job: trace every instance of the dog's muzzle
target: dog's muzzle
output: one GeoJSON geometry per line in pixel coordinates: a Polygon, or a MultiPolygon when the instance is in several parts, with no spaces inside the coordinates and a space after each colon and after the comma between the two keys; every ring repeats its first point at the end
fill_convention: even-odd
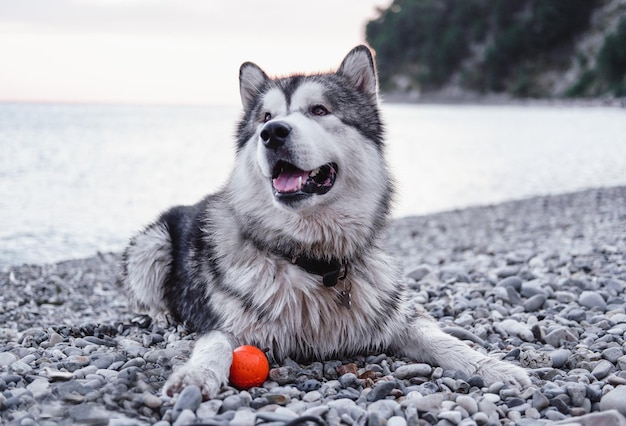
{"type": "Polygon", "coordinates": [[[294,194],[314,194],[321,195],[326,193],[332,189],[337,175],[337,167],[336,163],[328,163],[313,170],[308,171],[302,170],[287,162],[279,160],[273,168],[272,177],[272,182],[275,193],[278,196],[294,194]]]}
{"type": "Polygon", "coordinates": [[[320,195],[325,194],[331,190],[337,177],[338,167],[336,163],[332,162],[322,165],[312,170],[305,170],[301,169],[289,161],[289,149],[285,146],[289,139],[292,129],[287,123],[280,121],[269,121],[262,129],[260,136],[264,146],[273,153],[267,157],[275,157],[271,179],[275,197],[282,199],[289,199],[302,198],[315,194],[320,195]]]}

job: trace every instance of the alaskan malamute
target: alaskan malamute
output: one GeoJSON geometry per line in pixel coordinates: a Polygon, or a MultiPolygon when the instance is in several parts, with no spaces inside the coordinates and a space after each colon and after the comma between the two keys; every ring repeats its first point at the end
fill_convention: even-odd
{"type": "Polygon", "coordinates": [[[388,221],[393,188],[384,153],[383,129],[378,108],[377,74],[370,50],[361,45],[349,52],[336,72],[271,79],[254,63],[244,63],[240,69],[240,91],[244,114],[237,128],[235,169],[223,189],[192,206],[173,207],[132,239],[123,256],[123,282],[135,304],[155,315],[166,312],[201,334],[187,363],[174,371],[163,390],[171,395],[189,384],[199,385],[206,397],[214,397],[228,378],[233,348],[244,343],[269,349],[270,359],[321,360],[384,352],[484,377],[485,382],[506,381],[522,386],[531,383],[524,369],[481,354],[441,330],[422,308],[411,304],[399,270],[382,249],[381,239],[388,221]]]}

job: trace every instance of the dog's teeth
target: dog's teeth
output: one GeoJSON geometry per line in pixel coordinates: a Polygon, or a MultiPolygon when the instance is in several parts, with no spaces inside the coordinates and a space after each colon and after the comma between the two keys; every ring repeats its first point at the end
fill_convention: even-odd
{"type": "Polygon", "coordinates": [[[309,175],[310,177],[314,177],[320,172],[320,168],[315,168],[317,169],[312,170],[309,175]]]}
{"type": "Polygon", "coordinates": [[[298,190],[301,190],[303,185],[302,184],[302,176],[299,176],[298,179],[298,190]]]}

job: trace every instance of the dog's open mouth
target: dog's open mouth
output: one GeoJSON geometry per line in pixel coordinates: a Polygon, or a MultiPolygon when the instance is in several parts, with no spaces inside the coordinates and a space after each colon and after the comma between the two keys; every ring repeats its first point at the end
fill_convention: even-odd
{"type": "Polygon", "coordinates": [[[324,194],[331,190],[335,182],[338,168],[336,163],[332,162],[309,171],[302,170],[291,164],[281,160],[274,167],[272,174],[272,183],[276,196],[309,195],[315,194],[320,195],[324,194]]]}

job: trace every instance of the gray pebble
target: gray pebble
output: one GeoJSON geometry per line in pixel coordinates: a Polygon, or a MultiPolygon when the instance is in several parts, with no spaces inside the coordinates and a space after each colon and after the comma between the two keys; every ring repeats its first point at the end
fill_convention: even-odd
{"type": "Polygon", "coordinates": [[[404,417],[398,416],[392,416],[392,417],[388,419],[386,425],[389,426],[407,426],[407,421],[404,417]]]}
{"type": "Polygon", "coordinates": [[[411,398],[407,398],[401,402],[401,407],[406,407],[410,405],[414,406],[418,411],[422,412],[433,411],[437,411],[441,405],[442,401],[446,400],[446,395],[442,393],[436,393],[434,394],[428,395],[420,397],[411,398]]]}
{"type": "Polygon", "coordinates": [[[414,269],[407,274],[408,277],[416,281],[420,281],[421,280],[432,271],[431,267],[423,264],[414,269]]]}
{"type": "Polygon", "coordinates": [[[377,401],[384,398],[388,396],[391,391],[396,388],[396,383],[391,381],[379,381],[372,389],[367,396],[367,401],[372,402],[377,401]]]}
{"type": "Polygon", "coordinates": [[[409,379],[415,377],[427,377],[432,373],[432,368],[429,364],[417,363],[415,364],[410,364],[399,367],[395,370],[393,374],[396,378],[401,379],[409,379]]]}
{"type": "Polygon", "coordinates": [[[308,392],[320,389],[322,385],[320,381],[315,379],[308,379],[303,382],[298,384],[297,386],[298,390],[306,392],[308,392]]]}
{"type": "Polygon", "coordinates": [[[155,395],[145,392],[142,397],[142,403],[147,406],[154,409],[157,408],[161,407],[162,403],[161,399],[155,395]]]}
{"type": "Polygon", "coordinates": [[[359,388],[362,386],[360,381],[354,373],[347,373],[343,375],[338,379],[341,384],[344,388],[359,388]]]}
{"type": "Polygon", "coordinates": [[[437,414],[440,419],[444,419],[455,425],[457,425],[461,422],[462,418],[462,414],[460,412],[456,411],[442,411],[437,414]]]}
{"type": "Polygon", "coordinates": [[[602,357],[608,361],[614,364],[616,364],[620,358],[624,355],[624,350],[620,347],[611,347],[602,351],[602,357]]]}
{"type": "Polygon", "coordinates": [[[411,405],[408,405],[404,411],[405,417],[407,422],[407,426],[418,426],[419,424],[419,418],[417,410],[415,406],[411,405]]]}
{"type": "Polygon", "coordinates": [[[571,355],[570,351],[566,349],[557,349],[550,352],[550,357],[552,361],[552,367],[557,368],[562,368],[569,359],[571,355]]]}
{"type": "Polygon", "coordinates": [[[539,280],[533,280],[531,281],[523,282],[519,291],[522,296],[530,299],[534,297],[539,295],[543,296],[543,300],[546,301],[546,296],[545,283],[539,280]]]}
{"type": "Polygon", "coordinates": [[[30,372],[34,369],[30,365],[20,360],[14,362],[10,365],[13,372],[19,375],[25,375],[30,372]]]}
{"type": "Polygon", "coordinates": [[[94,425],[107,425],[109,422],[110,413],[99,407],[87,403],[78,405],[68,408],[68,413],[71,419],[79,423],[94,425]]]}
{"type": "Polygon", "coordinates": [[[609,375],[610,372],[614,369],[614,365],[610,362],[606,360],[600,360],[593,369],[591,373],[595,377],[600,380],[604,378],[609,375]]]}
{"type": "MultiPolygon", "coordinates": [[[[584,426],[609,426],[626,426],[626,418],[615,409],[605,411],[587,414],[575,418],[575,425],[584,426]]],[[[573,426],[572,419],[567,419],[553,424],[556,425],[566,425],[573,426]]]]}
{"type": "Polygon", "coordinates": [[[391,400],[383,399],[384,400],[379,400],[372,403],[368,405],[367,409],[368,413],[376,413],[385,419],[389,419],[393,416],[395,411],[399,406],[395,401],[391,400]]]}
{"type": "Polygon", "coordinates": [[[189,409],[193,412],[197,409],[202,401],[202,397],[200,389],[194,385],[187,385],[179,395],[177,399],[172,411],[172,416],[174,420],[177,420],[179,415],[183,412],[183,410],[189,409]]]}
{"type": "Polygon", "coordinates": [[[321,399],[322,399],[322,394],[318,391],[310,391],[312,392],[307,392],[302,398],[303,402],[309,403],[317,401],[321,399]]]}
{"type": "Polygon", "coordinates": [[[587,314],[585,310],[579,308],[575,308],[566,313],[566,318],[569,320],[577,322],[580,322],[586,319],[587,314]]]}
{"type": "Polygon", "coordinates": [[[456,400],[456,403],[464,409],[471,415],[475,414],[478,410],[478,405],[475,399],[469,396],[463,395],[459,395],[456,400]]]}
{"type": "Polygon", "coordinates": [[[194,413],[191,409],[186,408],[176,415],[174,419],[173,426],[180,426],[189,425],[195,423],[196,417],[194,413]]]}
{"type": "Polygon", "coordinates": [[[374,412],[369,412],[367,419],[367,425],[370,426],[383,426],[383,422],[381,418],[378,413],[374,412]]]}
{"type": "Polygon", "coordinates": [[[599,293],[591,291],[583,291],[579,297],[579,303],[584,306],[590,309],[597,308],[601,311],[606,311],[607,307],[606,301],[604,299],[599,293]]]}
{"type": "Polygon", "coordinates": [[[541,294],[535,294],[535,295],[531,297],[523,303],[524,310],[527,312],[533,312],[538,310],[543,306],[546,301],[547,300],[545,295],[541,294]]]}
{"type": "Polygon", "coordinates": [[[566,385],[566,389],[571,401],[571,404],[577,407],[582,406],[586,396],[586,389],[583,384],[575,383],[570,384],[566,385]]]}
{"type": "Polygon", "coordinates": [[[571,331],[565,327],[558,327],[546,335],[545,340],[546,342],[556,348],[560,347],[563,342],[576,342],[579,338],[571,331]]]}
{"type": "Polygon", "coordinates": [[[17,357],[13,354],[9,352],[0,352],[0,367],[5,366],[7,366],[17,361],[17,357]]]}
{"type": "Polygon", "coordinates": [[[498,287],[510,287],[514,289],[518,292],[521,290],[522,284],[523,282],[519,277],[515,276],[508,276],[500,281],[495,285],[498,287]]]}
{"type": "Polygon", "coordinates": [[[228,396],[224,399],[221,408],[221,412],[232,411],[236,411],[240,408],[245,406],[249,404],[247,401],[238,394],[228,396]]]}
{"type": "Polygon", "coordinates": [[[528,326],[513,319],[505,319],[498,325],[503,329],[510,335],[517,336],[524,340],[529,342],[534,340],[534,336],[532,332],[528,326]]]}
{"type": "Polygon", "coordinates": [[[243,409],[236,412],[232,420],[230,421],[229,426],[254,426],[255,424],[256,416],[254,412],[249,409],[243,409]]]}
{"type": "Polygon", "coordinates": [[[272,368],[269,373],[270,379],[276,382],[282,386],[288,384],[294,383],[296,381],[298,370],[290,366],[283,366],[276,368],[272,368]]]}
{"type": "Polygon", "coordinates": [[[617,362],[617,366],[619,370],[626,370],[626,355],[619,357],[616,362],[617,362]]]}
{"type": "Polygon", "coordinates": [[[527,349],[520,353],[520,363],[522,367],[527,368],[535,369],[536,368],[543,368],[552,366],[552,359],[548,353],[531,349],[527,349]]]}
{"type": "Polygon", "coordinates": [[[604,411],[614,409],[618,411],[623,415],[626,416],[626,385],[621,385],[612,390],[603,396],[602,397],[600,403],[600,409],[604,411]]]}

